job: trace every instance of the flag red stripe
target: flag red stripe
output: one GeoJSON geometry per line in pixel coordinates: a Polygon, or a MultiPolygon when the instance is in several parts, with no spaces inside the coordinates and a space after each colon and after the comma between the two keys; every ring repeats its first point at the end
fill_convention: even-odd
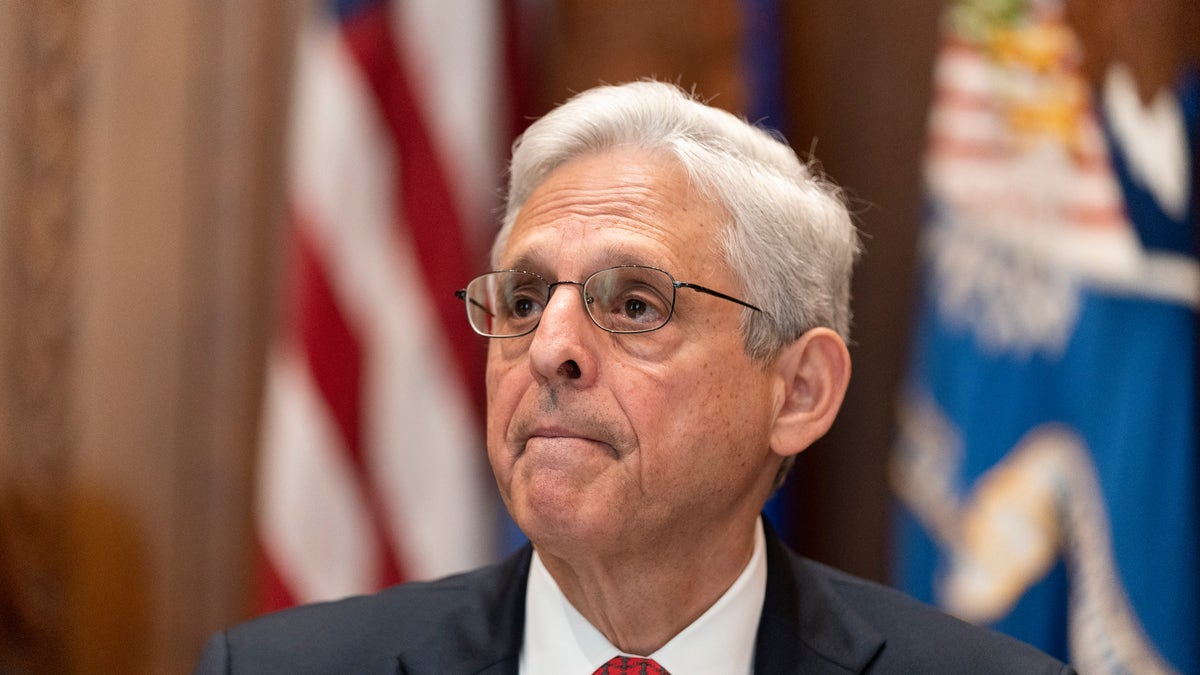
{"type": "Polygon", "coordinates": [[[459,381],[468,384],[477,414],[482,413],[483,397],[480,385],[483,355],[482,344],[467,328],[461,303],[454,298],[453,291],[465,284],[473,274],[475,255],[469,251],[461,217],[456,210],[444,167],[432,141],[405,70],[399,59],[399,50],[391,28],[388,6],[381,3],[358,13],[343,25],[343,32],[349,48],[366,79],[396,147],[398,200],[403,216],[396,223],[413,242],[429,296],[441,327],[441,333],[449,346],[459,371],[459,381]]]}
{"type": "Polygon", "coordinates": [[[363,464],[360,413],[362,390],[362,349],[343,314],[319,259],[314,244],[303,227],[293,227],[293,240],[295,245],[294,278],[290,285],[293,305],[289,314],[289,332],[299,339],[306,362],[319,391],[330,411],[345,445],[357,467],[363,464]]]}
{"type": "Polygon", "coordinates": [[[388,513],[370,486],[369,471],[363,450],[361,412],[363,357],[359,341],[339,305],[314,244],[303,226],[293,228],[296,254],[293,287],[296,294],[290,322],[292,332],[301,342],[306,364],[317,387],[339,430],[360,491],[368,505],[371,525],[381,546],[381,558],[378,563],[382,580],[387,585],[397,583],[405,577],[394,552],[400,549],[390,534],[388,513]]]}
{"type": "Polygon", "coordinates": [[[296,604],[296,599],[290,588],[282,579],[269,554],[264,551],[260,551],[258,563],[257,596],[255,602],[255,607],[258,612],[270,612],[290,607],[296,604]]]}

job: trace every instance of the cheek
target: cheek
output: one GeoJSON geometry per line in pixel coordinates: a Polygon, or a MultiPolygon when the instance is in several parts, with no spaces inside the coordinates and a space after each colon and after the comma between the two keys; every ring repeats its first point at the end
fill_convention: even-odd
{"type": "MultiPolygon", "coordinates": [[[[709,360],[701,362],[685,376],[667,377],[672,386],[660,389],[660,400],[644,408],[658,412],[658,426],[667,443],[688,443],[696,452],[707,446],[721,445],[730,453],[741,447],[753,452],[761,440],[748,437],[746,432],[762,429],[769,411],[769,401],[762,395],[767,391],[764,374],[751,365],[709,360]]],[[[655,424],[655,420],[643,417],[643,426],[655,424]]]]}
{"type": "Polygon", "coordinates": [[[511,362],[502,360],[494,354],[489,356],[486,372],[486,436],[489,452],[495,462],[497,453],[507,449],[504,442],[508,427],[523,389],[519,378],[520,370],[511,362]]]}
{"type": "Polygon", "coordinates": [[[627,378],[625,410],[638,433],[640,445],[644,448],[679,448],[681,452],[688,452],[689,448],[705,442],[704,438],[717,432],[724,436],[732,422],[726,399],[730,394],[730,383],[720,381],[702,364],[687,368],[676,365],[645,375],[627,378]]]}

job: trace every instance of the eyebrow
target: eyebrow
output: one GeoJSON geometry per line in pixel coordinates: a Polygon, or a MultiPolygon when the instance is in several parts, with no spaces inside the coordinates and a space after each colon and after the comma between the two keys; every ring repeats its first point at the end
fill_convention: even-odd
{"type": "MultiPolygon", "coordinates": [[[[661,267],[662,263],[657,260],[651,260],[622,246],[610,244],[601,252],[599,257],[602,262],[595,267],[596,270],[619,266],[634,265],[661,267]]],[[[533,272],[548,277],[545,266],[542,261],[544,257],[527,253],[523,253],[503,268],[533,272]]]]}
{"type": "Polygon", "coordinates": [[[500,265],[499,269],[512,269],[535,272],[540,272],[540,266],[535,257],[527,254],[523,254],[515,259],[511,263],[500,265]]]}

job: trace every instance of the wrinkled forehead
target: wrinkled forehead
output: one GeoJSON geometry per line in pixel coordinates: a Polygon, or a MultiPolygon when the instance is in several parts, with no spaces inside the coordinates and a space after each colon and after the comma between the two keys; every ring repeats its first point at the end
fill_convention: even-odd
{"type": "Polygon", "coordinates": [[[509,231],[501,233],[493,261],[499,269],[524,269],[531,264],[543,269],[571,261],[583,272],[590,266],[633,264],[658,266],[676,275],[711,267],[714,260],[720,261],[718,241],[725,226],[726,212],[713,199],[696,189],[680,162],[662,153],[633,148],[621,148],[576,158],[552,170],[518,210],[509,231]]]}

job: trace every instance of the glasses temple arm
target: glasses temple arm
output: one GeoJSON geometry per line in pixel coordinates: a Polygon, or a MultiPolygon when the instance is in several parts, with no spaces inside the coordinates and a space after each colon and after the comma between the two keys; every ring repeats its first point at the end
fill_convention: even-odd
{"type": "Polygon", "coordinates": [[[676,286],[687,288],[723,299],[743,306],[756,311],[762,312],[763,310],[751,304],[734,297],[700,285],[686,282],[675,282],[676,286]]]}
{"type": "Polygon", "coordinates": [[[464,301],[478,308],[490,317],[494,318],[496,316],[483,305],[468,296],[466,289],[455,291],[455,296],[464,301]]]}

